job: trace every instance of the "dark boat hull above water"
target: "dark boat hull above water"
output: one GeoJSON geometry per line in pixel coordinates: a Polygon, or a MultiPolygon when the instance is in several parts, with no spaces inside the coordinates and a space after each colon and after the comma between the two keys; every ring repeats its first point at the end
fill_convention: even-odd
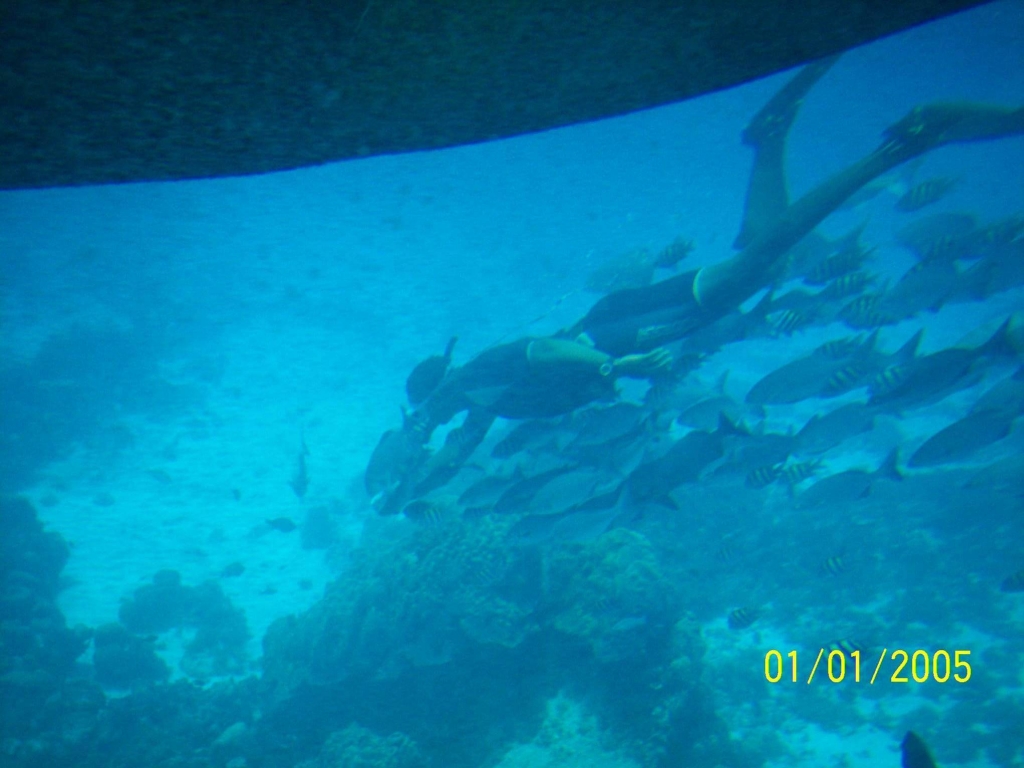
{"type": "Polygon", "coordinates": [[[514,0],[401,3],[394,0],[315,0],[305,3],[211,3],[195,0],[139,4],[92,4],[64,14],[56,3],[13,0],[5,4],[0,34],[0,99],[0,189],[254,174],[358,157],[458,145],[546,129],[657,106],[741,83],[979,4],[976,0],[936,0],[793,3],[720,0],[698,4],[655,0],[523,4],[514,0]]]}

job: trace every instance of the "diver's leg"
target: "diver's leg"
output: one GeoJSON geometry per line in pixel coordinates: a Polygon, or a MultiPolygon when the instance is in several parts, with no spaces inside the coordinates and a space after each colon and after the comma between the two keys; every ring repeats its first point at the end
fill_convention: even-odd
{"type": "Polygon", "coordinates": [[[788,192],[784,166],[786,137],[807,92],[831,67],[838,59],[838,55],[816,61],[805,67],[791,80],[756,114],[742,134],[743,143],[754,148],[755,154],[754,162],[748,186],[743,220],[740,231],[734,243],[734,248],[744,248],[776,221],[789,204],[788,192]]]}
{"type": "Polygon", "coordinates": [[[702,268],[693,280],[693,295],[702,308],[713,316],[736,307],[766,284],[778,259],[867,182],[907,161],[946,144],[978,141],[1024,134],[1024,107],[1010,108],[981,104],[958,103],[926,105],[916,108],[884,132],[882,145],[860,161],[835,174],[788,207],[770,228],[757,235],[748,247],[731,259],[702,268]]]}

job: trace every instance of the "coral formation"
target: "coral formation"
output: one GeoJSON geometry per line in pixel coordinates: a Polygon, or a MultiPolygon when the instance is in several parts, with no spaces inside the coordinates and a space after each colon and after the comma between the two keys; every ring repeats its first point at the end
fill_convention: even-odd
{"type": "Polygon", "coordinates": [[[382,737],[365,728],[352,724],[345,729],[334,732],[326,741],[316,759],[300,764],[299,768],[422,768],[425,764],[423,755],[412,741],[402,733],[396,732],[386,737],[382,737]]]}
{"type": "Polygon", "coordinates": [[[157,656],[154,647],[155,637],[141,638],[132,635],[120,624],[108,624],[98,628],[95,633],[93,662],[97,681],[105,687],[120,689],[134,688],[166,680],[170,673],[168,666],[157,656]]]}
{"type": "Polygon", "coordinates": [[[128,631],[140,635],[163,632],[179,627],[194,629],[195,635],[187,645],[181,663],[182,671],[191,677],[199,679],[242,673],[246,668],[245,648],[249,635],[244,613],[233,606],[218,584],[211,581],[193,587],[181,584],[180,574],[172,570],[162,570],[155,574],[151,583],[138,588],[131,597],[123,600],[119,613],[120,621],[128,631]]]}

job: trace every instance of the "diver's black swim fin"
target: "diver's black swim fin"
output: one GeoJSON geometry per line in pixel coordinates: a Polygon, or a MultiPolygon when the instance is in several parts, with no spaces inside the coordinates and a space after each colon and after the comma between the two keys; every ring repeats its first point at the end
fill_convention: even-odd
{"type": "Polygon", "coordinates": [[[912,731],[908,731],[905,736],[901,745],[902,755],[902,768],[937,768],[936,764],[923,740],[912,731]]]}
{"type": "Polygon", "coordinates": [[[813,85],[835,64],[841,53],[812,62],[804,67],[755,115],[742,134],[742,142],[749,146],[756,146],[771,136],[786,133],[794,120],[800,104],[813,85]]]}

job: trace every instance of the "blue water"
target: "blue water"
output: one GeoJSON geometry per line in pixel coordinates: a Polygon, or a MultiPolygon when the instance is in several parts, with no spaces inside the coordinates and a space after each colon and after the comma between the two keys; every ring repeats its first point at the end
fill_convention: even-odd
{"type": "MultiPolygon", "coordinates": [[[[356,161],[259,177],[0,193],[1,486],[30,503],[43,526],[67,542],[67,562],[29,523],[4,533],[11,562],[31,551],[33,564],[5,566],[2,765],[417,766],[896,766],[903,732],[919,732],[944,767],[1023,766],[1022,594],[1000,590],[1001,581],[1024,567],[1020,479],[976,475],[1021,451],[1020,429],[962,462],[873,484],[869,495],[798,513],[781,485],[755,492],[739,480],[702,482],[677,492],[678,511],[661,508],[595,539],[528,551],[510,546],[494,516],[433,526],[376,514],[363,488],[363,471],[382,431],[400,426],[406,374],[457,334],[456,365],[498,342],[556,332],[582,316],[598,297],[585,287],[595,269],[640,247],[655,252],[680,235],[695,242],[686,269],[725,259],[740,224],[751,156],[738,137],[750,118],[792,74],[786,73],[728,91],[620,118],[469,147],[356,161]],[[872,687],[865,682],[882,650],[969,651],[973,677],[965,683],[891,683],[892,660],[872,687]],[[864,646],[863,682],[805,681],[819,647],[842,638],[864,646]],[[765,657],[797,651],[801,683],[765,681],[765,657]],[[755,607],[759,617],[747,628],[729,629],[729,613],[755,607]],[[309,489],[292,488],[304,444],[309,489]],[[54,583],[11,576],[38,566],[54,583]],[[821,563],[840,555],[841,573],[822,572],[821,563]],[[38,587],[38,610],[23,602],[38,587]]],[[[847,53],[810,93],[790,135],[787,167],[793,198],[873,149],[883,129],[922,102],[967,100],[1009,105],[1024,104],[1024,5],[1010,1],[983,7],[847,53]]],[[[950,194],[915,215],[895,211],[900,177],[869,202],[831,216],[818,231],[833,238],[862,223],[872,271],[893,281],[915,262],[893,237],[906,223],[934,212],[969,212],[986,224],[1024,211],[1024,138],[942,148],[927,155],[913,178],[956,177],[950,194]]],[[[877,466],[893,445],[906,457],[1015,370],[1005,359],[939,402],[879,418],[874,429],[827,453],[822,474],[877,466]]],[[[687,383],[709,392],[727,370],[726,392],[738,401],[762,375],[851,330],[835,322],[776,338],[750,338],[711,355],[687,383]]],[[[968,332],[1024,311],[1024,288],[1017,288],[882,327],[878,346],[890,352],[923,327],[922,354],[949,348],[968,332]]],[[[765,426],[784,435],[833,405],[816,399],[767,409],[765,426]]]]}

